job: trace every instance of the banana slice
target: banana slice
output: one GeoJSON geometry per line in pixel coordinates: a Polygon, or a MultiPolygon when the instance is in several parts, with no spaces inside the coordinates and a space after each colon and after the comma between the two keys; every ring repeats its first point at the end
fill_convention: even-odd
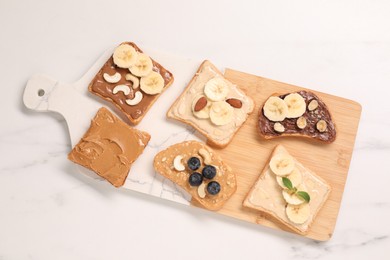
{"type": "Polygon", "coordinates": [[[200,119],[206,119],[210,117],[210,108],[212,103],[211,102],[207,102],[206,106],[200,110],[199,111],[195,111],[195,107],[198,101],[201,97],[205,97],[202,95],[198,95],[193,99],[192,106],[192,111],[194,116],[200,119]]]}
{"type": "Polygon", "coordinates": [[[289,220],[294,223],[297,224],[302,224],[306,222],[309,219],[310,215],[310,208],[309,204],[305,203],[298,205],[290,205],[292,204],[287,205],[286,209],[286,213],[289,220]]]}
{"type": "Polygon", "coordinates": [[[280,155],[275,155],[270,161],[269,165],[271,169],[276,175],[281,176],[285,176],[289,175],[293,171],[295,167],[295,163],[293,157],[289,155],[285,154],[278,154],[280,155]]]}
{"type": "Polygon", "coordinates": [[[210,119],[212,123],[218,126],[226,125],[232,121],[234,113],[234,108],[224,101],[218,101],[220,102],[215,102],[211,105],[210,112],[210,119]]]}
{"type": "Polygon", "coordinates": [[[297,118],[301,116],[305,113],[306,109],[306,103],[304,99],[300,94],[296,93],[294,93],[287,95],[284,99],[284,100],[288,108],[288,111],[286,117],[289,118],[297,118]]]}
{"type": "MultiPolygon", "coordinates": [[[[302,175],[298,168],[295,167],[293,171],[288,175],[286,177],[293,183],[291,184],[295,187],[298,187],[302,182],[302,175]]],[[[285,184],[284,186],[283,181],[281,176],[276,176],[277,183],[284,189],[286,189],[285,184]]]]}
{"type": "Polygon", "coordinates": [[[223,78],[219,78],[217,77],[212,79],[211,79],[206,83],[204,88],[204,92],[209,99],[213,101],[220,101],[225,100],[226,97],[229,91],[229,88],[227,83],[223,78]]]}
{"type": "Polygon", "coordinates": [[[136,61],[138,54],[135,49],[131,46],[127,44],[122,44],[115,49],[113,55],[113,60],[116,65],[121,68],[130,68],[136,61]]]}
{"type": "Polygon", "coordinates": [[[140,82],[140,86],[141,90],[145,92],[146,94],[155,95],[161,93],[163,89],[165,83],[163,78],[159,73],[152,71],[148,76],[144,77],[141,78],[140,82]]]}
{"type": "Polygon", "coordinates": [[[151,58],[147,55],[143,53],[139,53],[135,62],[129,69],[132,74],[139,77],[143,77],[148,75],[148,74],[152,72],[153,66],[153,64],[151,58]]]}
{"type": "Polygon", "coordinates": [[[277,122],[279,121],[283,121],[286,117],[288,110],[288,108],[284,100],[278,97],[273,96],[269,98],[268,99],[264,105],[263,110],[265,116],[271,121],[277,122]]]}

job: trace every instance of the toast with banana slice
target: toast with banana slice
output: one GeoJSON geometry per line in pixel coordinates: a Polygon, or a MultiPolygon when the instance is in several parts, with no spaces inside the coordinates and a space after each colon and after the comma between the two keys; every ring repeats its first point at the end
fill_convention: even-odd
{"type": "Polygon", "coordinates": [[[174,79],[173,74],[142,51],[135,43],[129,42],[124,42],[115,49],[112,55],[96,75],[90,84],[88,88],[90,92],[108,101],[116,106],[130,121],[134,125],[138,124],[163,91],[164,91],[172,84],[174,79]]]}
{"type": "Polygon", "coordinates": [[[282,145],[278,145],[274,150],[268,162],[261,173],[258,179],[247,195],[243,203],[244,207],[250,208],[258,211],[276,220],[293,231],[303,235],[307,233],[315,220],[317,214],[326,202],[331,191],[329,184],[299,162],[292,156],[288,152],[282,145]]]}
{"type": "Polygon", "coordinates": [[[259,111],[258,127],[260,135],[265,139],[269,139],[286,136],[294,136],[310,138],[327,143],[335,142],[336,136],[336,128],[329,110],[325,103],[316,95],[314,93],[304,90],[298,91],[298,92],[283,94],[284,95],[274,94],[269,97],[259,111]]]}
{"type": "Polygon", "coordinates": [[[207,138],[208,144],[221,148],[228,145],[254,108],[254,101],[249,97],[237,86],[226,79],[222,74],[211,62],[206,60],[202,63],[190,82],[183,92],[173,104],[167,113],[167,117],[175,119],[192,126],[207,138]]]}
{"type": "Polygon", "coordinates": [[[201,142],[193,141],[187,141],[170,146],[165,150],[158,153],[154,159],[154,167],[157,172],[180,186],[188,192],[192,197],[192,204],[199,204],[205,208],[211,210],[218,210],[222,208],[224,204],[234,193],[237,187],[236,177],[232,169],[210,148],[201,142]]]}

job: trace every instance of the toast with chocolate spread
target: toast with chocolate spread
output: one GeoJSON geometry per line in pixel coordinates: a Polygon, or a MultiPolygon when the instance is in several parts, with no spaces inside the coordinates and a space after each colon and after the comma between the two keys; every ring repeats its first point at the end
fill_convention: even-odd
{"type": "Polygon", "coordinates": [[[108,101],[116,106],[130,121],[134,125],[138,124],[161,94],[164,91],[172,84],[174,79],[173,74],[142,51],[135,43],[129,42],[124,42],[115,49],[112,55],[96,75],[90,84],[88,88],[90,92],[108,101]]]}
{"type": "Polygon", "coordinates": [[[270,139],[278,137],[289,136],[295,136],[311,138],[317,140],[327,143],[333,142],[336,138],[336,128],[330,112],[326,105],[318,96],[311,92],[304,90],[281,95],[279,94],[274,94],[267,99],[263,106],[259,109],[258,122],[259,134],[266,139],[270,139]]]}

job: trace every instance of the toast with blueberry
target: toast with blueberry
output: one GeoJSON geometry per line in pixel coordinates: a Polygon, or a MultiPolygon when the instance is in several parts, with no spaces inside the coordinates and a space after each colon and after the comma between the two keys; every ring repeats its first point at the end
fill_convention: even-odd
{"type": "Polygon", "coordinates": [[[192,197],[192,204],[199,204],[205,208],[211,210],[218,210],[222,208],[224,204],[234,193],[237,187],[236,177],[231,167],[226,164],[213,150],[201,142],[193,141],[186,141],[169,147],[156,155],[154,159],[154,167],[157,172],[180,186],[188,192],[192,197]]]}

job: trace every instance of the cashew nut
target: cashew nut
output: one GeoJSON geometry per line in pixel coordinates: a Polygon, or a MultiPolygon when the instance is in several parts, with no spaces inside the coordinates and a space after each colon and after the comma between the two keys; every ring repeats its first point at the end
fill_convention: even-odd
{"type": "Polygon", "coordinates": [[[199,149],[198,153],[201,155],[205,164],[211,164],[212,162],[210,153],[206,150],[206,149],[203,148],[199,149]]]}
{"type": "Polygon", "coordinates": [[[120,81],[121,77],[120,73],[117,72],[113,75],[109,75],[108,73],[104,73],[103,76],[103,77],[107,82],[112,83],[116,83],[120,81]]]}
{"type": "Polygon", "coordinates": [[[182,162],[183,156],[181,155],[177,155],[174,159],[173,164],[174,168],[178,171],[184,171],[185,169],[185,167],[182,162]]]}
{"type": "Polygon", "coordinates": [[[142,99],[143,97],[142,93],[139,91],[138,90],[135,94],[134,98],[132,99],[126,99],[126,103],[131,106],[137,105],[142,99]]]}
{"type": "Polygon", "coordinates": [[[129,95],[130,93],[130,87],[126,85],[119,85],[115,86],[113,90],[113,94],[116,94],[121,91],[125,94],[123,95],[129,95]]]}
{"type": "Polygon", "coordinates": [[[205,190],[206,186],[205,182],[204,182],[199,186],[197,191],[200,198],[205,198],[206,196],[205,190]]]}
{"type": "Polygon", "coordinates": [[[125,79],[132,82],[133,84],[133,89],[137,89],[139,86],[139,79],[133,75],[129,73],[125,75],[125,79]]]}

